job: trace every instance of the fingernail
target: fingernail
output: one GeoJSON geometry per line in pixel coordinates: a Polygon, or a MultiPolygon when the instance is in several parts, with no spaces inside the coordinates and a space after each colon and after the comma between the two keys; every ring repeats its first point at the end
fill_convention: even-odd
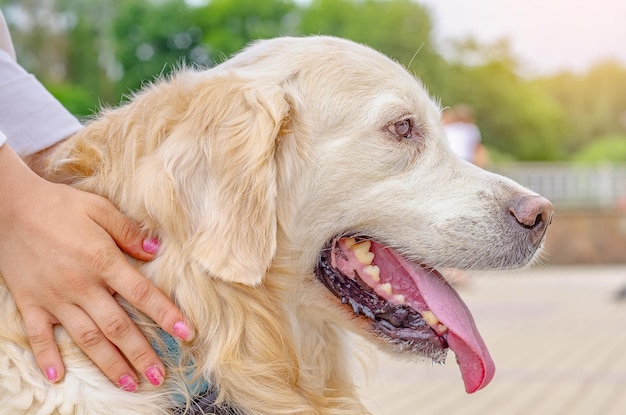
{"type": "Polygon", "coordinates": [[[46,371],[46,376],[49,381],[53,383],[57,381],[58,377],[58,373],[55,367],[48,367],[46,371]]]}
{"type": "Polygon", "coordinates": [[[145,252],[152,254],[156,254],[157,253],[159,249],[159,244],[160,246],[158,239],[154,238],[148,238],[143,240],[142,246],[145,252]]]}
{"type": "Polygon", "coordinates": [[[146,370],[145,375],[148,380],[151,384],[155,386],[159,386],[163,383],[164,379],[164,375],[160,368],[156,366],[151,366],[146,370]]]}
{"type": "Polygon", "coordinates": [[[179,321],[174,324],[173,329],[174,334],[180,339],[185,341],[189,340],[190,335],[190,331],[189,327],[187,323],[183,321],[179,321]]]}
{"type": "Polygon", "coordinates": [[[135,392],[138,388],[137,381],[131,375],[127,374],[125,374],[119,378],[119,384],[122,389],[128,392],[135,392]]]}

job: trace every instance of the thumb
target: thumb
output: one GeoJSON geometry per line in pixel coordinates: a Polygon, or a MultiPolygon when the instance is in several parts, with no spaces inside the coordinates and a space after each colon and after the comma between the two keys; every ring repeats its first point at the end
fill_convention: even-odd
{"type": "Polygon", "coordinates": [[[159,244],[157,238],[149,238],[146,232],[142,230],[138,224],[126,216],[115,207],[110,201],[103,197],[95,195],[95,205],[90,210],[90,217],[108,233],[121,250],[138,259],[143,260],[152,260],[158,249],[159,244]]]}

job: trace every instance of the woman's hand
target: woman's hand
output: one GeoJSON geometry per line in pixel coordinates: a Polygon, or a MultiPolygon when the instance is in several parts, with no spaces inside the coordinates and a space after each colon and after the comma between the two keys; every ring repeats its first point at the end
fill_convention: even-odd
{"type": "Polygon", "coordinates": [[[121,250],[141,260],[151,260],[158,249],[157,241],[146,239],[136,224],[123,215],[107,199],[66,186],[49,182],[34,174],[6,144],[0,151],[0,270],[24,319],[30,343],[39,367],[50,381],[55,382],[64,377],[64,366],[53,335],[53,325],[61,324],[78,345],[115,384],[129,391],[137,390],[138,379],[133,367],[153,384],[161,385],[165,372],[164,366],[147,340],[113,296],[115,292],[150,317],[167,332],[183,340],[188,340],[191,332],[180,310],[154,285],[129,264],[121,250]]]}

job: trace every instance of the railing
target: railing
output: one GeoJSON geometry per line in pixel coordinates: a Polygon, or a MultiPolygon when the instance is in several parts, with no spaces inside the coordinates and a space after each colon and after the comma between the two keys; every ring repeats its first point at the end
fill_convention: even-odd
{"type": "Polygon", "coordinates": [[[510,178],[551,200],[555,206],[562,208],[581,209],[624,209],[626,202],[626,164],[581,165],[566,163],[509,163],[494,165],[490,170],[510,178]]]}

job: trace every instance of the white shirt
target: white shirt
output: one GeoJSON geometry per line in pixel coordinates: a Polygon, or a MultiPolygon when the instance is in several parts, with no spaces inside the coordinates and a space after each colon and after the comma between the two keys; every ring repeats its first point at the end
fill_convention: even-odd
{"type": "Polygon", "coordinates": [[[16,61],[10,35],[0,10],[0,146],[6,141],[15,152],[22,156],[26,156],[44,149],[73,134],[82,127],[79,121],[53,97],[35,77],[24,70],[16,61]]]}
{"type": "Polygon", "coordinates": [[[475,153],[477,148],[481,141],[480,131],[476,125],[462,122],[455,122],[445,125],[444,126],[445,136],[452,150],[463,159],[469,162],[474,162],[475,153]]]}

